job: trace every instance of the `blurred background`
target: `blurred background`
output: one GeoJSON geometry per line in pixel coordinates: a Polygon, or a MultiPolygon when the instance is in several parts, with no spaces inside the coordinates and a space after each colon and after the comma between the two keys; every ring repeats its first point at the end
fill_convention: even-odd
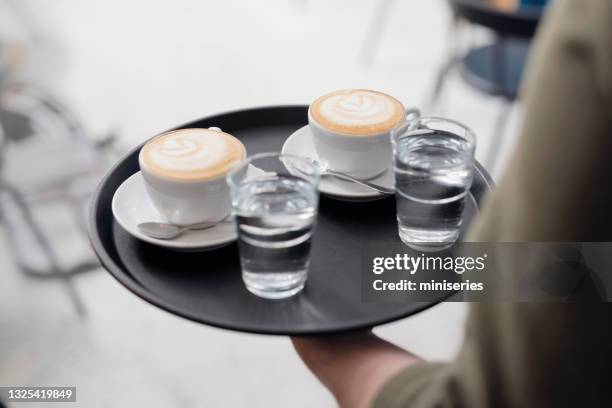
{"type": "MultiPolygon", "coordinates": [[[[155,134],[188,121],[227,110],[264,105],[306,104],[330,90],[355,87],[371,88],[390,93],[409,106],[419,106],[426,115],[442,115],[469,124],[478,136],[477,157],[497,178],[516,139],[521,113],[515,96],[529,39],[518,40],[458,15],[446,0],[269,0],[265,2],[192,0],[105,0],[0,0],[0,385],[77,386],[78,402],[67,407],[149,407],[334,406],[333,400],[299,361],[287,338],[240,334],[200,325],[176,317],[147,304],[126,290],[98,265],[87,240],[86,221],[89,198],[103,172],[124,153],[155,134]],[[493,68],[502,72],[502,87],[489,86],[493,68]]],[[[465,305],[458,303],[442,304],[418,315],[377,329],[378,333],[428,359],[452,359],[462,342],[465,305]]],[[[513,13],[515,1],[480,1],[488,6],[513,13]]]]}

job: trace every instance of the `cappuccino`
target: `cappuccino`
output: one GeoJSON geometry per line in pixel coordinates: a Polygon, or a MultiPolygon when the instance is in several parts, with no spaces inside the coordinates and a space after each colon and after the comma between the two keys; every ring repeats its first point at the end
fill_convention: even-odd
{"type": "Polygon", "coordinates": [[[362,89],[336,91],[322,96],[317,99],[310,105],[309,114],[310,118],[322,128],[335,133],[348,136],[368,136],[385,134],[405,119],[406,110],[400,101],[382,92],[362,89]]]}
{"type": "Polygon", "coordinates": [[[140,161],[141,169],[167,179],[182,181],[203,181],[221,177],[225,175],[233,164],[245,158],[246,152],[244,145],[236,138],[226,133],[210,129],[197,128],[172,131],[162,134],[149,141],[142,149],[140,153],[140,161]]]}
{"type": "Polygon", "coordinates": [[[243,160],[246,156],[246,150],[242,143],[234,137],[215,128],[193,128],[173,131],[162,134],[149,141],[140,151],[139,162],[146,189],[151,200],[162,216],[172,223],[179,225],[188,225],[206,221],[218,221],[228,215],[231,209],[231,201],[228,187],[224,176],[236,162],[243,160]]]}

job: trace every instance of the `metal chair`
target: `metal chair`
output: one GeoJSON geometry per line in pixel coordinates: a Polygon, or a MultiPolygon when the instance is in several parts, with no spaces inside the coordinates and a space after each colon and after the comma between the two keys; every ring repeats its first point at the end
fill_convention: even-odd
{"type": "Polygon", "coordinates": [[[463,78],[470,85],[488,95],[501,97],[501,107],[495,122],[493,130],[495,142],[490,144],[489,150],[486,155],[486,162],[493,171],[495,160],[498,156],[505,131],[514,103],[518,99],[520,85],[530,46],[530,41],[500,36],[495,43],[473,49],[464,57],[461,72],[463,78]]]}
{"type": "Polygon", "coordinates": [[[85,315],[85,309],[72,280],[75,275],[98,268],[99,264],[91,249],[83,251],[82,257],[77,259],[72,251],[59,249],[56,243],[63,243],[72,238],[84,248],[89,248],[85,218],[89,199],[102,173],[107,167],[113,147],[114,134],[95,142],[86,135],[80,121],[62,104],[40,87],[21,79],[23,56],[31,52],[39,33],[20,3],[14,0],[1,0],[4,21],[21,28],[23,37],[3,36],[0,40],[0,218],[17,266],[29,278],[60,280],[79,315],[85,315]],[[75,228],[69,229],[62,223],[62,232],[53,232],[44,221],[48,218],[40,211],[51,206],[63,210],[74,223],[75,228]]]}
{"type": "MultiPolygon", "coordinates": [[[[514,14],[505,13],[481,6],[476,1],[451,0],[451,19],[446,43],[447,47],[446,54],[434,80],[432,88],[423,106],[424,112],[434,112],[439,109],[438,103],[443,95],[448,76],[455,70],[459,69],[464,80],[473,87],[488,95],[501,97],[501,106],[492,131],[495,139],[485,157],[485,161],[490,169],[494,168],[508,120],[517,97],[522,74],[530,44],[530,38],[534,33],[542,10],[541,6],[514,14]],[[475,46],[472,37],[472,25],[488,27],[496,33],[495,42],[482,46],[475,46]]],[[[361,49],[360,60],[365,64],[371,63],[380,44],[384,28],[395,4],[395,0],[380,0],[371,22],[361,49]]]]}
{"type": "Polygon", "coordinates": [[[17,265],[24,274],[32,278],[61,280],[79,315],[85,315],[84,306],[71,280],[75,275],[98,268],[99,264],[92,251],[71,263],[65,261],[67,251],[58,249],[56,244],[66,240],[66,236],[56,236],[45,223],[41,211],[52,205],[57,209],[64,209],[74,218],[76,227],[70,230],[70,234],[80,234],[79,240],[87,242],[86,214],[88,203],[99,178],[108,165],[108,150],[115,137],[111,136],[97,143],[90,141],[79,122],[57,101],[44,91],[30,84],[6,84],[0,91],[0,127],[3,135],[0,139],[0,219],[4,226],[17,265]]]}
{"type": "Polygon", "coordinates": [[[440,70],[431,93],[429,110],[435,110],[442,93],[444,85],[452,69],[460,67],[461,75],[465,82],[487,95],[501,97],[501,106],[493,130],[494,139],[485,157],[485,161],[490,171],[494,170],[508,120],[519,94],[520,85],[532,38],[536,30],[543,11],[543,7],[521,7],[512,13],[496,9],[485,1],[449,0],[455,23],[451,27],[451,37],[449,41],[459,37],[459,26],[456,21],[463,21],[468,25],[478,25],[492,30],[495,35],[494,41],[484,45],[468,44],[468,49],[460,50],[453,41],[447,59],[440,70]]]}

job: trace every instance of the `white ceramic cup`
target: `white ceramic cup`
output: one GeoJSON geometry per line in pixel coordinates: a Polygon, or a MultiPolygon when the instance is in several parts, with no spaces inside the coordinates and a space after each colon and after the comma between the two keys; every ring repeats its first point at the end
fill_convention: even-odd
{"type": "MultiPolygon", "coordinates": [[[[139,158],[139,162],[146,189],[153,204],[163,217],[170,223],[178,225],[189,225],[208,221],[213,222],[220,221],[231,213],[231,204],[230,191],[225,179],[226,173],[213,179],[201,180],[172,180],[160,176],[148,170],[143,166],[142,149],[139,158]]],[[[208,129],[221,131],[217,127],[208,129]]]]}
{"type": "MultiPolygon", "coordinates": [[[[329,169],[345,173],[357,178],[365,180],[373,178],[387,171],[392,164],[391,130],[378,134],[363,136],[353,136],[343,134],[326,129],[314,120],[309,109],[308,116],[309,128],[313,137],[314,146],[321,163],[329,169]]],[[[406,110],[407,116],[420,115],[418,109],[412,108],[406,110]]],[[[401,125],[405,120],[401,120],[396,126],[401,125]]]]}

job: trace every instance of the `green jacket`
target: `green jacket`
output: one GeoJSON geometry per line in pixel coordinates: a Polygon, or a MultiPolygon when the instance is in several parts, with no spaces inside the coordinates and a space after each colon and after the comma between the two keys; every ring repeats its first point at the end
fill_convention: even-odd
{"type": "MultiPolygon", "coordinates": [[[[486,204],[470,235],[472,241],[612,241],[612,0],[555,0],[538,34],[531,57],[523,92],[525,115],[520,141],[502,179],[486,204]]],[[[567,304],[471,303],[463,347],[456,359],[449,363],[426,363],[408,368],[391,380],[378,395],[374,407],[522,407],[612,407],[612,304],[567,304]]],[[[516,278],[516,269],[506,264],[499,277],[508,282],[516,278]]]]}

